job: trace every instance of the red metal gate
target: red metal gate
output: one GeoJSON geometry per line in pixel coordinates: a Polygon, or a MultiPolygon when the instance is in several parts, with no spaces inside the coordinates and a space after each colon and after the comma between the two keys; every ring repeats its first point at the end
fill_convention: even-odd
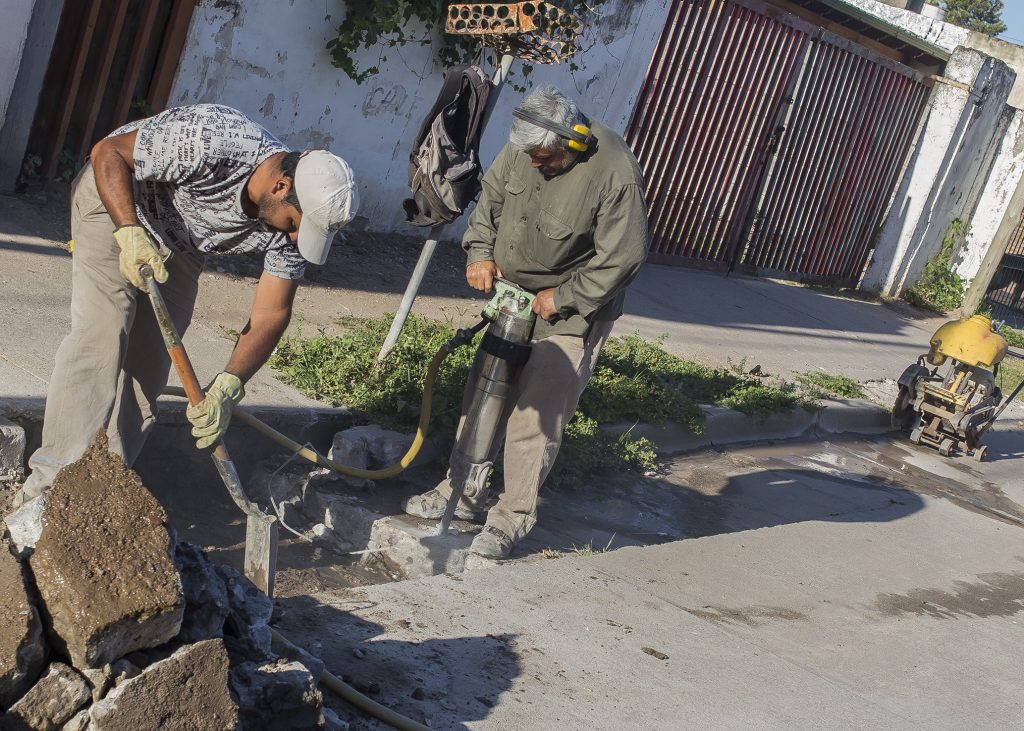
{"type": "Polygon", "coordinates": [[[654,261],[855,283],[863,271],[873,237],[885,211],[923,110],[927,90],[916,72],[758,0],[675,0],[643,87],[627,137],[646,173],[654,261]]]}
{"type": "Polygon", "coordinates": [[[991,312],[994,319],[1005,320],[1007,324],[1016,329],[1024,329],[1024,217],[1011,236],[999,268],[989,286],[986,296],[985,308],[991,312]]]}

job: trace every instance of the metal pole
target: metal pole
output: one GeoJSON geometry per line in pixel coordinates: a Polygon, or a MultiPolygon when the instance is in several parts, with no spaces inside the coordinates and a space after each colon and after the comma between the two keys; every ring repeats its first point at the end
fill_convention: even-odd
{"type": "MultiPolygon", "coordinates": [[[[407,319],[436,247],[442,225],[431,229],[432,237],[427,240],[422,248],[415,268],[387,336],[377,357],[378,362],[385,360],[394,347],[407,319]]],[[[493,89],[488,99],[481,125],[481,136],[486,126],[487,122],[509,73],[514,56],[506,54],[501,57],[492,79],[493,89]]]]}

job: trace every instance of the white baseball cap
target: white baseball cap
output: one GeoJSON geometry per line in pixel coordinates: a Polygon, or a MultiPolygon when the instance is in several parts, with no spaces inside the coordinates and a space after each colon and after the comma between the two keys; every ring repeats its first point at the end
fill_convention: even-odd
{"type": "Polygon", "coordinates": [[[358,209],[359,199],[351,168],[343,159],[325,150],[312,150],[303,153],[296,167],[294,178],[295,191],[302,211],[297,240],[298,250],[304,258],[314,264],[321,265],[326,261],[336,232],[353,219],[358,209]]]}

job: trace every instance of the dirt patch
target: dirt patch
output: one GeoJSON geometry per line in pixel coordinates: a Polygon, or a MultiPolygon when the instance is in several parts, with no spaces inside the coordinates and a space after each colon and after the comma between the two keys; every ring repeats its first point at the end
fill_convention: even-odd
{"type": "Polygon", "coordinates": [[[182,587],[172,560],[172,542],[164,509],[142,485],[138,476],[117,456],[110,453],[105,432],[99,432],[84,457],[60,470],[48,495],[41,536],[30,562],[39,590],[50,615],[54,632],[63,641],[76,668],[100,666],[136,649],[156,646],[178,634],[183,611],[182,587]]]}
{"type": "Polygon", "coordinates": [[[7,707],[23,692],[43,666],[42,627],[35,608],[29,601],[21,566],[9,549],[5,540],[0,537],[0,595],[3,599],[0,609],[0,706],[7,707]]]}

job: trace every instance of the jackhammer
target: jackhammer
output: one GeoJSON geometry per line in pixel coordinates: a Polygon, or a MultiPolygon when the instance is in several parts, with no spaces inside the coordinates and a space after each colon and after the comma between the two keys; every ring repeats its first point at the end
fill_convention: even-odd
{"type": "Polygon", "coordinates": [[[512,283],[502,279],[495,279],[495,295],[482,312],[484,320],[490,322],[476,355],[471,374],[475,379],[463,422],[450,458],[449,475],[451,493],[438,528],[438,535],[446,534],[460,499],[464,497],[476,503],[482,502],[486,495],[487,485],[502,424],[514,387],[515,379],[530,355],[530,343],[535,317],[532,307],[534,296],[512,283]]]}
{"type": "MultiPolygon", "coordinates": [[[[479,331],[487,327],[471,373],[476,379],[466,416],[451,456],[449,476],[453,491],[440,524],[438,534],[447,532],[459,499],[464,496],[479,503],[484,494],[509,396],[515,379],[530,354],[529,344],[535,318],[532,308],[534,295],[505,280],[496,279],[495,294],[483,310],[481,320],[471,328],[460,329],[434,356],[425,375],[419,424],[412,444],[399,461],[383,469],[360,469],[335,462],[309,446],[300,444],[274,429],[240,407],[233,409],[234,420],[253,428],[284,447],[287,451],[335,472],[368,479],[383,479],[395,476],[408,467],[418,454],[428,431],[434,382],[444,360],[459,347],[470,344],[479,331]]],[[[200,395],[174,386],[163,389],[165,394],[202,400],[200,395]]]]}

